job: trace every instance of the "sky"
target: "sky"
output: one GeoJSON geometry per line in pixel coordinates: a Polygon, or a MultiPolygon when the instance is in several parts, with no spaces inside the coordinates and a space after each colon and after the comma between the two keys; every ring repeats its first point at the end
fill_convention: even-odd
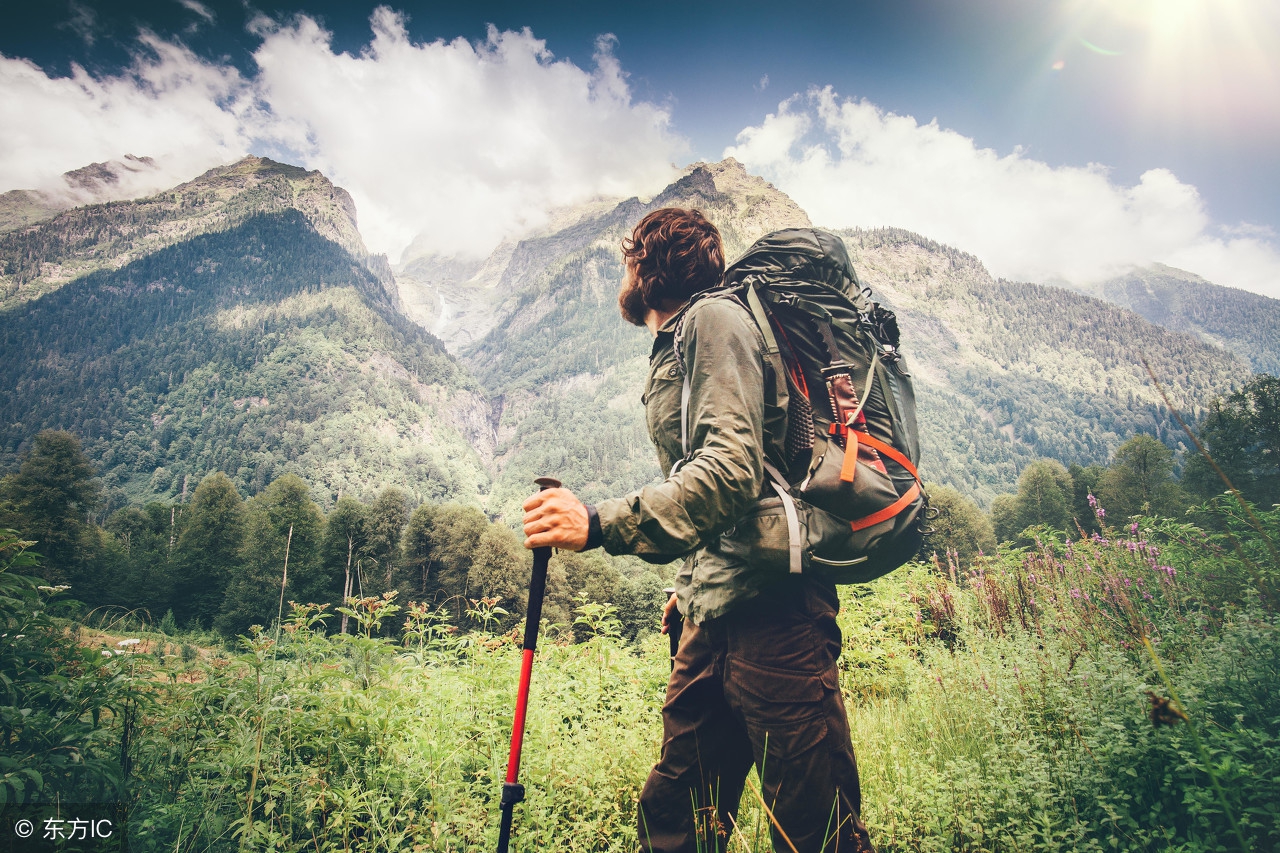
{"type": "Polygon", "coordinates": [[[474,256],[547,221],[548,211],[594,198],[653,194],[691,162],[733,157],[792,196],[820,226],[903,227],[978,256],[997,277],[1089,284],[1156,261],[1280,299],[1280,4],[1270,0],[846,0],[842,2],[453,3],[255,2],[248,0],[49,0],[0,10],[0,189],[57,189],[64,171],[129,155],[153,157],[156,166],[128,174],[115,191],[124,197],[166,188],[251,152],[322,171],[353,194],[368,247],[399,261],[406,248],[474,256]]]}

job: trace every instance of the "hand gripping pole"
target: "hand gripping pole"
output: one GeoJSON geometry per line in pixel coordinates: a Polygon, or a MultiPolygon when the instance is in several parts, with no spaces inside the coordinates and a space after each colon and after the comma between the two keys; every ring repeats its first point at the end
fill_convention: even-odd
{"type": "MultiPolygon", "coordinates": [[[[507,771],[500,802],[501,814],[498,853],[508,853],[514,805],[524,800],[525,791],[523,786],[517,782],[520,763],[533,661],[545,592],[548,566],[552,550],[549,546],[534,549],[533,569],[530,583],[522,657],[522,663],[507,771]]],[[[542,477],[534,480],[541,490],[561,487],[560,481],[549,477],[542,477]]]]}

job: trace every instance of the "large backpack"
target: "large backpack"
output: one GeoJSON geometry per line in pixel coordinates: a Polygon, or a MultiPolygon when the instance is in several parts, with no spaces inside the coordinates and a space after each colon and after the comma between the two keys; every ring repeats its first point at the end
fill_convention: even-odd
{"type": "MultiPolygon", "coordinates": [[[[811,229],[784,229],[761,238],[726,270],[723,285],[694,298],[734,298],[749,310],[761,332],[774,381],[765,399],[765,467],[787,517],[791,573],[813,568],[837,583],[865,582],[879,577],[913,558],[921,546],[927,503],[917,468],[919,449],[913,386],[899,344],[896,315],[871,300],[856,275],[842,239],[826,231],[811,229]]],[[[689,387],[686,371],[681,420],[685,459],[689,457],[687,414],[689,387]]],[[[675,351],[683,373],[681,326],[676,328],[675,351]]]]}

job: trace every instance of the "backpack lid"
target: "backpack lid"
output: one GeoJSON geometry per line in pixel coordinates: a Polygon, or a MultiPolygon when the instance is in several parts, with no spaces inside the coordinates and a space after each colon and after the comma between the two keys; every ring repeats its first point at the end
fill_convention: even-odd
{"type": "Polygon", "coordinates": [[[790,228],[771,233],[753,243],[742,256],[727,268],[724,279],[725,286],[740,285],[752,277],[764,283],[776,280],[795,280],[822,283],[842,293],[860,307],[865,300],[862,287],[843,241],[837,235],[815,228],[790,228]]]}

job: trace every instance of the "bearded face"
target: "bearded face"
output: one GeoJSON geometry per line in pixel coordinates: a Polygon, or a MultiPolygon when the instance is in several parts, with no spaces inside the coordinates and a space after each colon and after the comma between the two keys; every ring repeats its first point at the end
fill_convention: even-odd
{"type": "Polygon", "coordinates": [[[645,302],[636,271],[633,263],[627,262],[618,299],[621,314],[626,321],[636,326],[644,326],[649,307],[645,302]]]}

